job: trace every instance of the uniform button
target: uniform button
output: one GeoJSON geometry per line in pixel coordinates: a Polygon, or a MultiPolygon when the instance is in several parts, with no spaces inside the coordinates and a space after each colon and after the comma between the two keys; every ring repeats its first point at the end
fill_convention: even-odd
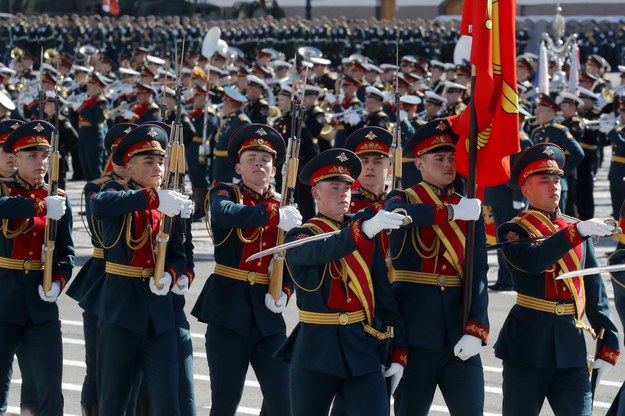
{"type": "Polygon", "coordinates": [[[29,253],[29,255],[33,255],[34,254],[31,250],[29,253]]]}
{"type": "Polygon", "coordinates": [[[265,243],[264,241],[262,244],[263,247],[267,245],[266,241],[265,243]]]}
{"type": "Polygon", "coordinates": [[[567,292],[566,291],[568,290],[567,287],[563,287],[563,291],[567,292]]]}
{"type": "Polygon", "coordinates": [[[447,268],[446,264],[445,266],[444,264],[442,267],[442,270],[446,270],[447,268]]]}
{"type": "Polygon", "coordinates": [[[33,232],[33,236],[37,236],[37,233],[35,232],[33,232]]]}
{"type": "Polygon", "coordinates": [[[151,260],[147,260],[147,263],[150,264],[151,262],[151,260]]]}
{"type": "Polygon", "coordinates": [[[35,198],[35,195],[33,194],[30,195],[31,198],[35,198]]]}

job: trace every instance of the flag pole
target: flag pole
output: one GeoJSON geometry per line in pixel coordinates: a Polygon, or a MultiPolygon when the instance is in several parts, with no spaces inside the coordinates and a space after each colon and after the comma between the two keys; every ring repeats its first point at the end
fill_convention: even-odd
{"type": "MultiPolygon", "coordinates": [[[[471,87],[470,110],[470,125],[468,143],[468,166],[466,190],[467,192],[467,198],[476,198],[476,186],[477,175],[476,169],[477,163],[477,137],[478,131],[476,107],[474,102],[476,78],[476,66],[472,63],[471,87]]],[[[475,225],[475,221],[468,221],[467,224],[465,249],[464,292],[463,327],[467,324],[471,308],[473,289],[472,285],[473,281],[474,257],[475,225]]]]}

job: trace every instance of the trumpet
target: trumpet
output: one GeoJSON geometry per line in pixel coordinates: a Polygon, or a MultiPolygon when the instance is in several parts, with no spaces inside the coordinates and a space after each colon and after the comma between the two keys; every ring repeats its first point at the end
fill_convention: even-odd
{"type": "Polygon", "coordinates": [[[592,130],[597,130],[603,133],[607,133],[616,128],[619,124],[618,120],[614,113],[604,113],[596,120],[590,120],[582,119],[582,123],[581,123],[583,127],[592,130]]]}
{"type": "Polygon", "coordinates": [[[344,111],[336,113],[326,113],[325,116],[326,123],[330,123],[334,120],[336,119],[338,121],[344,117],[354,113],[360,116],[362,116],[366,110],[364,107],[360,107],[355,109],[354,108],[350,108],[344,111]]]}

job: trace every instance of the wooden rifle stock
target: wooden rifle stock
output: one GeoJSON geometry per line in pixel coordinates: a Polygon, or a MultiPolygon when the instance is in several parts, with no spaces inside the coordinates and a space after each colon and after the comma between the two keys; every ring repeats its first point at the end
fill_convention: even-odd
{"type": "MultiPolygon", "coordinates": [[[[50,291],[52,282],[53,257],[57,232],[57,221],[47,217],[45,227],[45,237],[43,249],[43,259],[44,265],[42,286],[45,292],[50,291]]],[[[50,158],[50,164],[48,182],[48,196],[58,196],[59,157],[59,139],[58,116],[59,100],[56,96],[55,101],[56,114],[55,129],[52,138],[52,152],[50,158]]]]}
{"type": "MultiPolygon", "coordinates": [[[[282,173],[282,182],[280,208],[281,207],[294,203],[294,191],[297,181],[297,176],[299,164],[299,159],[301,124],[303,122],[302,105],[297,105],[294,93],[292,93],[291,102],[291,135],[288,140],[285,164],[284,162],[282,173]],[[298,122],[300,122],[297,135],[296,136],[296,127],[298,122]]],[[[283,274],[285,255],[283,251],[273,258],[273,267],[272,267],[268,292],[277,303],[282,294],[283,274]]],[[[276,246],[283,244],[285,233],[282,229],[278,229],[276,246]]],[[[296,57],[294,60],[294,69],[296,66],[296,57]]]]}
{"type": "MultiPolygon", "coordinates": [[[[402,166],[403,152],[401,140],[401,105],[399,89],[399,32],[396,39],[396,46],[395,91],[394,89],[396,112],[396,121],[393,133],[393,141],[391,151],[391,156],[392,178],[391,185],[393,190],[402,190],[402,166]]],[[[385,261],[387,269],[387,276],[390,283],[394,282],[394,268],[392,262],[392,258],[389,245],[385,254],[385,261]]]]}
{"type": "MultiPolygon", "coordinates": [[[[172,125],[171,136],[167,148],[167,160],[163,185],[163,189],[180,191],[181,187],[181,183],[184,179],[185,169],[185,161],[183,135],[183,131],[181,119],[182,117],[182,87],[180,71],[181,62],[177,69],[176,96],[176,118],[172,125]]],[[[171,231],[173,222],[173,217],[162,214],[156,244],[156,254],[154,274],[154,281],[157,288],[161,290],[162,286],[160,281],[164,274],[167,245],[171,231]]],[[[184,56],[184,45],[183,50],[182,56],[184,56]]]]}

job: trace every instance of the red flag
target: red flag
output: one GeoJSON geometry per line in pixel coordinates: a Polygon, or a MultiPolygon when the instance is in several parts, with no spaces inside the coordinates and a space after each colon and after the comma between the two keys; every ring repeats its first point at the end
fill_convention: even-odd
{"type": "Polygon", "coordinates": [[[103,0],[102,5],[102,10],[106,13],[110,14],[114,16],[118,16],[120,13],[119,5],[119,1],[117,0],[103,0]]]}
{"type": "MultiPolygon", "coordinates": [[[[519,139],[518,98],[516,75],[516,40],[515,36],[516,0],[464,0],[461,34],[472,35],[471,61],[475,68],[475,91],[472,102],[476,109],[478,129],[477,184],[484,186],[491,186],[504,183],[509,179],[510,173],[509,156],[520,151],[519,139]]],[[[468,138],[470,123],[470,105],[462,114],[448,118],[452,128],[460,137],[457,147],[457,171],[466,177],[468,170],[468,138]]]]}

